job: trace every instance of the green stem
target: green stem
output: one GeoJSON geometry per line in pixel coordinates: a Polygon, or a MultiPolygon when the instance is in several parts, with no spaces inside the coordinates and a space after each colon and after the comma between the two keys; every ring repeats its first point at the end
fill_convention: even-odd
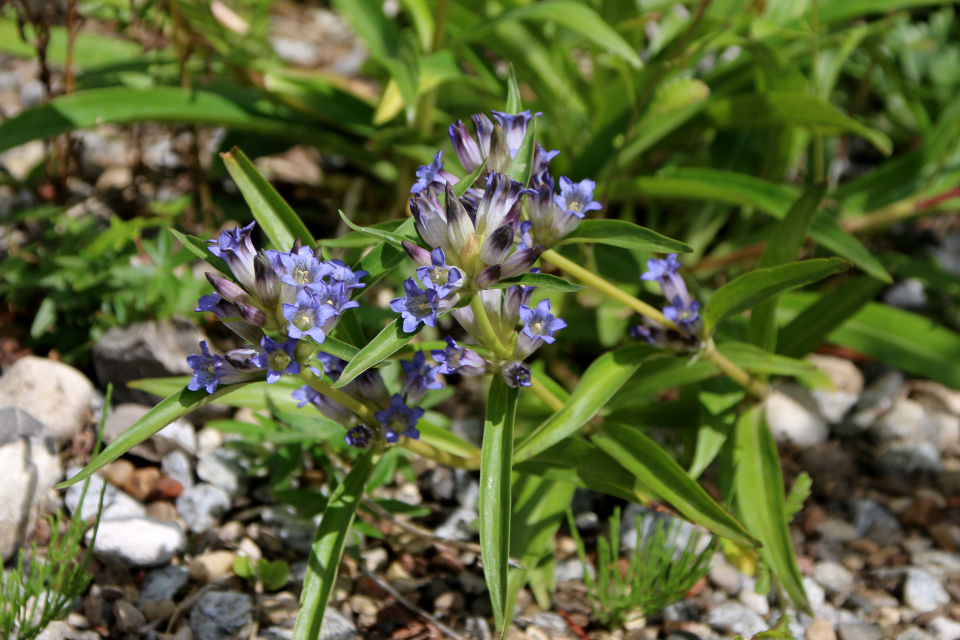
{"type": "Polygon", "coordinates": [[[491,350],[496,356],[504,360],[512,358],[512,351],[502,344],[495,331],[486,310],[483,306],[479,293],[473,295],[470,305],[474,315],[475,323],[480,333],[485,346],[491,350]]]}
{"type": "Polygon", "coordinates": [[[529,388],[549,409],[555,412],[560,411],[566,404],[545,386],[535,375],[531,381],[531,385],[529,388]]]}
{"type": "Polygon", "coordinates": [[[403,438],[400,443],[400,446],[415,454],[435,461],[446,466],[471,470],[475,470],[480,469],[480,456],[467,458],[450,453],[420,440],[413,440],[409,438],[403,438]]]}
{"type": "Polygon", "coordinates": [[[718,351],[712,338],[707,340],[703,353],[704,358],[711,362],[723,371],[727,376],[740,385],[757,398],[764,399],[769,395],[769,387],[764,383],[750,376],[748,372],[731,361],[718,351]]]}
{"type": "Polygon", "coordinates": [[[374,427],[380,423],[375,416],[373,410],[365,404],[348,395],[341,390],[333,388],[332,386],[313,374],[308,368],[302,367],[299,377],[316,391],[342,405],[357,415],[366,424],[374,427]]]}

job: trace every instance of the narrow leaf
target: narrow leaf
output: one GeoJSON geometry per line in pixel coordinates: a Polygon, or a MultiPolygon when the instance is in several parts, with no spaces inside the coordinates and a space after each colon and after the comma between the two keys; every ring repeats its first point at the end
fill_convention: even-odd
{"type": "Polygon", "coordinates": [[[380,363],[398,350],[422,330],[424,325],[420,324],[413,333],[405,333],[402,328],[402,320],[398,318],[392,322],[386,327],[364,347],[357,354],[349,363],[334,386],[336,388],[342,388],[366,370],[380,363]]]}
{"type": "Polygon", "coordinates": [[[341,209],[339,213],[342,220],[352,229],[361,233],[374,237],[379,238],[395,247],[402,249],[401,243],[404,241],[411,242],[427,248],[427,245],[421,241],[418,235],[410,228],[406,236],[398,233],[385,230],[374,227],[364,227],[354,224],[341,209]]]}
{"type": "Polygon", "coordinates": [[[737,407],[746,395],[743,389],[727,377],[722,377],[705,381],[701,386],[698,396],[700,408],[700,426],[697,432],[693,458],[690,464],[688,474],[694,479],[698,478],[720,453],[732,429],[737,416],[737,407]]]}
{"type": "Polygon", "coordinates": [[[518,393],[516,388],[508,387],[501,376],[493,376],[487,401],[481,457],[479,511],[480,537],[484,573],[493,609],[496,629],[501,632],[509,623],[510,613],[506,609],[511,507],[511,479],[514,423],[518,393]]]}
{"type": "Polygon", "coordinates": [[[115,439],[81,471],[72,478],[59,484],[58,488],[63,489],[84,480],[137,445],[143,442],[166,426],[200,407],[211,403],[219,398],[242,388],[252,382],[243,382],[231,385],[218,387],[215,393],[209,395],[205,390],[191,391],[184,387],[158,404],[115,439]]]}
{"type": "Polygon", "coordinates": [[[511,62],[507,85],[507,100],[505,112],[509,114],[517,114],[521,112],[522,108],[522,104],[518,84],[513,65],[511,62]]]}
{"type": "Polygon", "coordinates": [[[258,223],[278,250],[287,252],[297,238],[313,249],[317,249],[317,244],[299,217],[266,179],[260,173],[246,155],[235,146],[231,151],[220,154],[231,176],[235,181],[258,223]]]}
{"type": "Polygon", "coordinates": [[[535,152],[537,119],[535,114],[528,124],[524,139],[512,160],[506,172],[509,177],[523,185],[527,185],[530,181],[531,176],[533,172],[533,160],[535,152]]]}
{"type": "Polygon", "coordinates": [[[294,640],[315,640],[319,638],[327,603],[336,581],[340,562],[351,526],[373,468],[377,452],[375,448],[371,448],[359,459],[345,479],[334,491],[330,498],[316,533],[308,564],[300,601],[300,612],[296,619],[293,635],[294,640]]]}
{"type": "Polygon", "coordinates": [[[337,357],[348,362],[355,358],[360,351],[358,348],[330,336],[327,336],[324,341],[320,346],[321,350],[324,352],[337,357]]]}
{"type": "Polygon", "coordinates": [[[560,277],[549,274],[540,274],[528,273],[510,279],[502,280],[489,288],[495,289],[504,289],[516,285],[534,286],[550,290],[554,290],[564,292],[578,292],[586,287],[572,283],[560,277]]]}
{"type": "Polygon", "coordinates": [[[466,192],[470,188],[474,185],[479,177],[485,171],[486,161],[484,160],[476,169],[465,178],[458,181],[454,186],[454,190],[458,198],[462,197],[466,192]]]}
{"type": "Polygon", "coordinates": [[[739,277],[721,288],[708,302],[703,313],[704,323],[704,335],[709,336],[719,323],[731,316],[751,308],[771,297],[820,280],[834,274],[845,271],[852,266],[849,262],[838,258],[828,258],[803,261],[767,269],[759,269],[739,277]]]}
{"type": "Polygon", "coordinates": [[[729,514],[667,454],[660,447],[657,443],[646,436],[638,429],[627,426],[603,423],[597,435],[593,437],[593,442],[675,507],[683,516],[716,534],[742,545],[757,546],[757,541],[729,514]]]}
{"type": "Polygon", "coordinates": [[[225,262],[220,258],[210,253],[208,244],[202,240],[191,235],[184,234],[168,226],[167,230],[179,240],[186,249],[212,266],[216,270],[224,274],[231,274],[231,271],[225,262]]]}
{"type": "Polygon", "coordinates": [[[739,515],[749,531],[762,542],[761,555],[783,585],[795,606],[809,614],[811,609],[804,590],[789,530],[789,519],[786,513],[783,477],[776,445],[765,420],[765,412],[757,405],[744,413],[736,423],[735,459],[736,467],[734,478],[736,501],[739,515]]]}
{"type": "Polygon", "coordinates": [[[687,245],[635,224],[625,221],[608,219],[610,220],[583,220],[574,231],[563,239],[563,243],[587,242],[604,244],[650,252],[665,253],[690,253],[693,249],[687,245]]]}
{"type": "MultiPolygon", "coordinates": [[[[379,281],[406,258],[406,252],[389,243],[381,242],[363,256],[356,268],[368,271],[369,275],[364,278],[363,282],[370,288],[379,281]]],[[[415,223],[412,217],[406,219],[393,233],[399,236],[405,236],[415,231],[415,223]]]]}

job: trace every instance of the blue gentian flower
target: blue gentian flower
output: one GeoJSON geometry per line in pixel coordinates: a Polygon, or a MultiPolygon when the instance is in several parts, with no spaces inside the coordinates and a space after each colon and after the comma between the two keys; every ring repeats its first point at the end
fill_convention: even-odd
{"type": "Polygon", "coordinates": [[[420,323],[432,327],[436,326],[437,317],[436,312],[438,308],[440,297],[434,289],[421,290],[412,278],[408,278],[404,283],[405,295],[401,298],[396,298],[391,301],[391,310],[400,313],[403,320],[403,330],[408,333],[412,333],[420,323]]]}
{"type": "Polygon", "coordinates": [[[698,311],[701,303],[697,301],[688,302],[684,300],[678,295],[673,300],[673,304],[663,309],[664,316],[675,323],[679,327],[688,333],[694,333],[698,332],[702,324],[698,311]]]}
{"type": "Polygon", "coordinates": [[[440,364],[436,372],[446,375],[457,373],[463,375],[483,375],[486,370],[486,361],[478,354],[472,350],[460,347],[452,337],[448,336],[444,339],[448,345],[443,350],[431,350],[431,357],[440,364]]]}
{"type": "Polygon", "coordinates": [[[360,449],[366,449],[369,445],[373,436],[373,432],[363,424],[356,426],[349,430],[345,437],[345,441],[349,446],[360,449]]]}
{"type": "Polygon", "coordinates": [[[531,369],[524,363],[517,361],[512,361],[505,366],[501,371],[501,375],[508,386],[515,388],[524,387],[528,387],[532,385],[531,379],[532,375],[531,369]]]}
{"type": "Polygon", "coordinates": [[[337,281],[327,284],[321,283],[316,288],[318,302],[324,306],[330,308],[335,316],[339,317],[347,309],[359,307],[359,302],[355,300],[350,300],[348,290],[344,282],[337,281]]]}
{"type": "Polygon", "coordinates": [[[333,282],[338,282],[342,283],[346,289],[362,288],[367,285],[358,282],[360,278],[369,274],[364,270],[353,271],[340,260],[335,259],[331,261],[321,263],[321,277],[328,277],[333,282]]]}
{"type": "Polygon", "coordinates": [[[256,366],[267,370],[267,383],[276,383],[284,373],[299,374],[301,365],[294,359],[294,353],[298,340],[294,338],[289,338],[282,344],[274,341],[265,335],[261,341],[262,351],[254,360],[256,366]]]}
{"type": "Polygon", "coordinates": [[[400,434],[414,439],[419,439],[419,432],[416,428],[416,424],[425,412],[422,408],[417,407],[411,408],[406,405],[402,397],[398,394],[394,394],[387,409],[376,412],[375,416],[384,429],[386,442],[393,443],[398,441],[400,434]]]}
{"type": "Polygon", "coordinates": [[[420,166],[416,171],[416,175],[418,179],[411,189],[410,193],[418,193],[427,189],[431,188],[439,192],[444,190],[446,184],[456,184],[459,180],[443,168],[444,164],[441,159],[442,155],[442,151],[437,151],[432,164],[420,166]]]}
{"type": "Polygon", "coordinates": [[[205,387],[207,392],[211,394],[215,392],[218,385],[217,365],[222,358],[218,355],[209,353],[207,342],[202,340],[199,344],[201,348],[202,355],[191,355],[187,357],[187,365],[193,369],[193,375],[187,386],[188,390],[195,391],[205,387]]]}
{"type": "Polygon", "coordinates": [[[323,264],[309,247],[303,246],[295,252],[277,254],[277,258],[282,266],[283,271],[280,276],[282,282],[291,286],[299,287],[308,286],[315,288],[323,284],[321,279],[324,277],[323,264]]]}
{"type": "Polygon", "coordinates": [[[252,292],[255,280],[254,262],[257,252],[252,243],[251,234],[256,223],[252,222],[245,227],[237,227],[232,230],[224,231],[215,239],[207,240],[208,250],[213,254],[226,262],[232,273],[242,285],[252,292]]]}
{"type": "Polygon", "coordinates": [[[304,287],[297,292],[296,304],[283,303],[282,308],[282,313],[287,322],[287,332],[289,337],[299,339],[306,335],[318,343],[322,343],[326,337],[323,326],[337,312],[331,305],[321,303],[315,291],[304,287]]]}
{"type": "Polygon", "coordinates": [[[438,390],[443,388],[443,384],[435,378],[441,366],[431,366],[427,364],[425,354],[419,350],[414,356],[412,361],[401,361],[401,365],[406,375],[406,379],[401,392],[410,404],[417,404],[426,394],[427,390],[438,390]]]}
{"type": "Polygon", "coordinates": [[[554,201],[565,211],[583,218],[586,211],[597,210],[603,207],[600,203],[593,200],[593,193],[596,185],[594,181],[586,179],[576,184],[565,177],[560,177],[560,184],[561,195],[555,196],[554,201]]]}
{"type": "Polygon", "coordinates": [[[445,253],[442,248],[438,247],[430,251],[431,266],[421,266],[416,271],[417,276],[425,288],[435,290],[440,298],[447,297],[451,290],[459,288],[462,279],[462,275],[458,268],[447,265],[445,253]]]}
{"type": "Polygon", "coordinates": [[[656,281],[660,284],[663,293],[667,300],[671,301],[678,297],[684,301],[685,305],[689,306],[691,298],[684,281],[678,272],[683,263],[677,261],[677,254],[672,254],[663,259],[650,259],[647,263],[647,271],[641,275],[641,280],[656,281]]]}
{"type": "Polygon", "coordinates": [[[554,317],[551,313],[551,304],[549,299],[544,299],[539,302],[535,310],[525,305],[520,306],[520,316],[524,323],[523,333],[532,339],[540,339],[549,344],[554,343],[553,333],[567,326],[566,322],[561,319],[554,317]]]}

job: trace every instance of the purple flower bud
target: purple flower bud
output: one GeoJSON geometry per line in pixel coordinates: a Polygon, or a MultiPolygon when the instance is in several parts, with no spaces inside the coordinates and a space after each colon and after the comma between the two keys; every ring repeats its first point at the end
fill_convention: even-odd
{"type": "Polygon", "coordinates": [[[361,270],[354,272],[340,260],[334,260],[321,263],[320,273],[322,277],[329,277],[330,281],[342,283],[346,289],[362,288],[366,286],[358,281],[362,277],[368,275],[367,271],[361,270]]]}
{"type": "Polygon", "coordinates": [[[550,161],[557,156],[560,152],[559,150],[545,151],[538,141],[535,145],[533,164],[533,170],[531,178],[531,186],[544,180],[544,174],[547,172],[550,161]]]}
{"type": "Polygon", "coordinates": [[[239,302],[237,302],[236,306],[240,313],[242,320],[247,323],[257,327],[266,327],[269,322],[268,317],[259,309],[257,307],[239,302]]]}
{"type": "Polygon", "coordinates": [[[287,333],[289,337],[299,339],[306,335],[318,343],[323,343],[326,337],[323,326],[336,312],[332,305],[321,303],[316,292],[304,287],[298,291],[295,304],[284,303],[282,309],[283,316],[287,321],[287,333]]]}
{"type": "Polygon", "coordinates": [[[525,194],[535,192],[523,188],[521,184],[502,174],[491,173],[488,177],[484,194],[477,208],[476,221],[476,233],[481,236],[487,236],[505,224],[505,219],[517,201],[525,194]]]}
{"type": "Polygon", "coordinates": [[[436,196],[431,192],[424,192],[410,200],[410,206],[411,212],[415,220],[418,231],[425,242],[432,247],[448,246],[447,219],[436,196]]]}
{"type": "Polygon", "coordinates": [[[191,355],[187,357],[187,365],[193,369],[193,375],[187,386],[189,390],[196,391],[204,387],[207,392],[211,394],[215,392],[218,385],[218,378],[216,370],[217,364],[221,359],[220,355],[210,354],[206,341],[202,341],[199,343],[202,353],[201,355],[191,355]]]}
{"type": "Polygon", "coordinates": [[[489,150],[486,161],[486,167],[489,171],[497,173],[506,173],[510,167],[513,155],[508,145],[505,133],[503,129],[499,123],[494,123],[491,135],[491,140],[489,150]]]}
{"type": "Polygon", "coordinates": [[[321,394],[310,387],[305,385],[295,390],[291,394],[291,398],[298,401],[297,408],[301,408],[308,404],[316,404],[321,394]]]}
{"type": "Polygon", "coordinates": [[[411,408],[406,406],[402,397],[398,394],[394,394],[387,409],[376,412],[375,415],[384,430],[385,438],[388,443],[394,443],[398,441],[400,434],[414,439],[419,439],[419,432],[416,428],[416,424],[425,411],[419,407],[411,408]]]}
{"type": "Polygon", "coordinates": [[[258,327],[241,320],[242,312],[236,304],[222,299],[220,295],[215,293],[201,297],[195,310],[199,312],[212,312],[231,330],[246,341],[254,344],[258,343],[263,335],[263,331],[258,327]]]}
{"type": "Polygon", "coordinates": [[[516,235],[520,240],[517,245],[517,249],[520,250],[531,248],[536,244],[530,232],[533,226],[532,221],[526,220],[519,223],[516,235]]]}
{"type": "Polygon", "coordinates": [[[245,287],[252,291],[254,285],[255,275],[253,262],[257,252],[252,244],[251,233],[256,223],[252,222],[245,227],[237,227],[230,231],[224,231],[214,240],[207,240],[209,251],[226,262],[235,278],[245,287]]]}
{"type": "Polygon", "coordinates": [[[568,326],[562,319],[556,318],[550,313],[551,307],[549,299],[540,300],[535,310],[525,305],[521,305],[519,309],[520,316],[524,323],[524,328],[518,336],[515,354],[519,359],[525,359],[543,343],[552,344],[555,340],[552,333],[568,326]]]}
{"type": "MultiPolygon", "coordinates": [[[[515,285],[504,289],[504,297],[502,317],[503,326],[513,330],[520,318],[520,305],[528,305],[533,292],[536,288],[535,286],[519,285],[515,285]]],[[[532,268],[529,273],[540,273],[540,268],[532,268]]]]}
{"type": "Polygon", "coordinates": [[[484,242],[480,249],[479,257],[484,264],[491,265],[500,264],[505,261],[510,254],[514,249],[514,241],[515,231],[513,227],[505,224],[492,233],[484,242]]]}
{"type": "Polygon", "coordinates": [[[418,404],[428,390],[438,390],[443,388],[443,384],[436,380],[436,375],[441,366],[432,367],[427,364],[425,354],[421,351],[417,351],[412,361],[401,361],[401,365],[407,376],[401,392],[405,397],[407,402],[411,404],[418,404]]]}
{"type": "Polygon", "coordinates": [[[309,403],[319,410],[322,415],[331,420],[347,428],[355,423],[355,416],[344,406],[320,394],[308,386],[303,386],[291,393],[291,397],[298,402],[298,408],[302,407],[309,403]]]}
{"type": "Polygon", "coordinates": [[[502,270],[501,279],[511,278],[522,274],[528,272],[540,257],[545,249],[541,244],[528,249],[519,250],[514,253],[501,264],[502,270]]]}
{"type": "Polygon", "coordinates": [[[440,297],[434,289],[421,290],[412,278],[408,278],[404,283],[405,295],[401,298],[396,298],[391,301],[391,310],[400,313],[403,320],[403,330],[408,333],[412,333],[420,323],[432,327],[436,326],[437,317],[436,312],[438,308],[440,297]]]}
{"type": "Polygon", "coordinates": [[[345,437],[345,441],[349,446],[360,449],[364,449],[368,448],[373,436],[373,432],[367,427],[361,424],[349,430],[345,437]]]}
{"type": "Polygon", "coordinates": [[[255,280],[254,287],[255,294],[265,308],[271,309],[275,309],[279,302],[281,291],[281,280],[272,262],[265,253],[261,251],[257,255],[254,261],[255,280]]]}
{"type": "Polygon", "coordinates": [[[468,174],[473,172],[484,162],[489,146],[489,139],[487,142],[487,148],[482,150],[473,138],[468,131],[466,126],[461,120],[457,120],[456,123],[450,125],[448,132],[452,144],[460,162],[464,169],[468,174]]]}
{"type": "Polygon", "coordinates": [[[635,339],[645,341],[658,348],[669,348],[682,353],[693,353],[699,351],[702,343],[697,336],[672,330],[665,329],[656,323],[646,320],[648,324],[638,325],[631,328],[630,335],[635,339]]]}
{"type": "Polygon", "coordinates": [[[255,364],[262,369],[267,369],[267,383],[276,383],[284,373],[299,374],[301,365],[294,359],[294,351],[298,342],[296,338],[289,338],[282,344],[274,341],[265,335],[260,342],[264,350],[254,360],[255,364]]]}
{"type": "MultiPolygon", "coordinates": [[[[421,267],[430,267],[432,264],[431,252],[423,248],[408,241],[402,241],[401,244],[410,259],[416,264],[421,267]]],[[[439,247],[436,248],[442,251],[439,247]]]]}
{"type": "Polygon", "coordinates": [[[437,372],[446,375],[457,373],[468,376],[483,375],[486,371],[486,361],[474,351],[467,348],[461,348],[449,335],[445,339],[447,346],[444,350],[432,350],[431,354],[434,360],[440,363],[437,372]]]}
{"type": "Polygon", "coordinates": [[[378,406],[387,406],[390,396],[383,379],[378,369],[372,368],[361,373],[348,385],[344,387],[344,391],[351,395],[360,399],[367,400],[378,406]]]}
{"type": "Polygon", "coordinates": [[[207,279],[221,297],[226,300],[232,302],[241,302],[248,305],[253,303],[252,297],[237,284],[223,277],[210,272],[205,272],[207,279]]]}
{"type": "Polygon", "coordinates": [[[442,298],[447,296],[451,290],[458,289],[462,284],[462,274],[457,268],[448,266],[443,249],[437,247],[430,253],[431,265],[419,267],[416,272],[417,276],[426,289],[432,289],[436,291],[438,296],[442,298]]]}
{"type": "Polygon", "coordinates": [[[318,360],[320,361],[326,374],[335,382],[339,380],[340,375],[347,365],[347,362],[335,356],[324,352],[317,353],[318,360]]]}
{"type": "Polygon", "coordinates": [[[561,194],[555,197],[555,202],[563,210],[583,218],[586,211],[598,210],[603,206],[593,200],[593,194],[596,184],[592,180],[586,179],[576,184],[565,177],[560,177],[560,184],[561,194]]]}
{"type": "Polygon", "coordinates": [[[501,371],[501,375],[508,386],[515,388],[524,387],[528,387],[532,385],[531,379],[532,373],[529,367],[523,363],[516,360],[505,365],[501,371]]]}
{"type": "Polygon", "coordinates": [[[450,249],[464,261],[471,253],[476,244],[476,234],[473,222],[451,187],[447,184],[445,203],[445,215],[447,222],[447,236],[450,249]]]}
{"type": "Polygon", "coordinates": [[[662,292],[668,301],[672,301],[679,297],[683,302],[685,307],[691,304],[691,298],[684,281],[678,271],[683,264],[677,260],[677,254],[669,254],[666,259],[652,259],[647,262],[648,271],[641,275],[641,280],[656,281],[660,284],[662,292]]]}
{"type": "Polygon", "coordinates": [[[437,191],[443,190],[446,184],[456,184],[459,180],[443,168],[444,163],[441,161],[442,151],[437,151],[434,158],[433,162],[429,165],[420,166],[416,171],[416,175],[418,179],[411,189],[410,193],[418,193],[424,190],[431,188],[437,191]]]}
{"type": "Polygon", "coordinates": [[[492,265],[482,270],[475,278],[475,285],[480,289],[486,289],[497,283],[501,278],[502,270],[501,265],[492,265]]]}

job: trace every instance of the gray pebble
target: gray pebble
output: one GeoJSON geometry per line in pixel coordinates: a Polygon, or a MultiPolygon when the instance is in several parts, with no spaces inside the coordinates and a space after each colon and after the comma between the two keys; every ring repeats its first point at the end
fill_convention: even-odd
{"type": "Polygon", "coordinates": [[[748,609],[739,602],[731,601],[720,605],[709,612],[706,618],[706,623],[717,630],[722,632],[738,634],[748,638],[765,630],[770,627],[760,615],[748,609]]]}
{"type": "Polygon", "coordinates": [[[253,623],[253,613],[252,598],[246,594],[230,592],[208,592],[201,597],[192,608],[190,619],[190,627],[196,640],[226,640],[246,636],[245,630],[253,623]]]}
{"type": "Polygon", "coordinates": [[[223,490],[211,484],[199,483],[187,489],[177,498],[176,503],[177,512],[187,524],[189,529],[195,533],[201,533],[219,524],[220,518],[230,509],[231,503],[230,496],[223,490]]]}
{"type": "Polygon", "coordinates": [[[920,569],[909,569],[903,588],[903,600],[906,605],[918,612],[925,612],[934,610],[949,603],[951,599],[938,578],[935,577],[928,572],[920,569]]]}

